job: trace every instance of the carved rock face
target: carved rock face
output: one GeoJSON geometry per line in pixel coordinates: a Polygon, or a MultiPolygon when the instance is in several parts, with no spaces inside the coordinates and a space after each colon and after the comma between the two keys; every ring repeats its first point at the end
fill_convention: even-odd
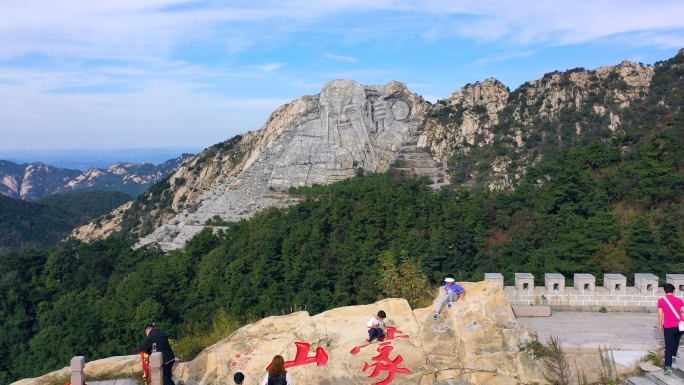
{"type": "MultiPolygon", "coordinates": [[[[327,83],[319,95],[302,97],[281,107],[274,112],[261,130],[245,134],[232,151],[240,155],[235,162],[232,155],[224,156],[217,153],[207,158],[201,156],[191,161],[174,176],[188,180],[188,185],[176,190],[174,213],[163,218],[154,231],[140,239],[138,246],[154,243],[165,250],[182,248],[186,242],[218,217],[227,222],[248,218],[267,207],[286,207],[301,200],[284,192],[291,187],[333,183],[354,176],[359,168],[365,171],[386,172],[396,155],[410,163],[414,156],[420,164],[420,171],[410,168],[409,172],[424,172],[436,182],[442,180],[440,165],[435,166],[424,151],[416,146],[422,127],[420,122],[428,105],[418,96],[409,91],[405,85],[395,81],[379,86],[363,85],[351,80],[335,80],[327,83]]],[[[92,238],[93,229],[83,227],[72,235],[83,239],[92,238]]],[[[118,219],[116,227],[122,222],[118,219]]]]}
{"type": "Polygon", "coordinates": [[[410,118],[411,113],[409,104],[390,93],[387,86],[363,86],[351,80],[335,80],[326,84],[319,96],[318,107],[318,116],[292,128],[293,137],[277,159],[269,180],[269,187],[277,189],[285,189],[291,186],[298,186],[330,183],[351,177],[359,167],[372,172],[384,168],[392,154],[397,150],[410,130],[410,125],[405,122],[410,118]]]}

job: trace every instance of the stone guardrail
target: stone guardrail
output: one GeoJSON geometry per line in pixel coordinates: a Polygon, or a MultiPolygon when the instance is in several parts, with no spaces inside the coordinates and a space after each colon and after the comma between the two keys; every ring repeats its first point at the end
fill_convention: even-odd
{"type": "MultiPolygon", "coordinates": [[[[534,287],[534,276],[529,273],[515,273],[515,286],[504,286],[503,274],[497,273],[485,273],[485,280],[494,280],[503,288],[511,305],[549,305],[555,310],[567,310],[598,311],[602,308],[615,311],[656,311],[658,299],[664,295],[663,287],[658,287],[659,277],[649,273],[638,273],[634,275],[634,286],[627,286],[625,276],[621,274],[604,274],[603,286],[596,287],[595,278],[592,274],[578,273],[574,274],[572,288],[565,287],[566,279],[561,273],[545,273],[545,286],[534,287]]],[[[675,285],[675,296],[682,296],[684,292],[684,274],[666,274],[666,282],[675,285]]]]}
{"type": "MultiPolygon", "coordinates": [[[[149,362],[149,367],[150,385],[163,385],[163,375],[162,368],[163,360],[161,352],[155,352],[150,355],[149,362]]],[[[70,368],[72,373],[70,385],[86,385],[85,364],[85,356],[76,356],[71,359],[70,368]]]]}

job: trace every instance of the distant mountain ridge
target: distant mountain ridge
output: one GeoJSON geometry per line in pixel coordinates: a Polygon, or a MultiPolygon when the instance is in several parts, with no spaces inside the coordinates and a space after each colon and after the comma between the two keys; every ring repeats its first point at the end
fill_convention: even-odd
{"type": "Polygon", "coordinates": [[[185,153],[156,166],[150,163],[135,164],[128,162],[119,162],[105,169],[93,168],[84,171],[56,167],[40,162],[24,164],[18,164],[5,160],[0,160],[0,195],[29,200],[35,200],[55,194],[61,194],[82,191],[121,191],[135,197],[141,194],[151,186],[171,173],[177,170],[180,166],[195,155],[185,153]]]}
{"type": "Polygon", "coordinates": [[[182,147],[184,148],[166,147],[159,148],[153,147],[149,148],[99,148],[77,149],[24,149],[20,150],[0,149],[0,159],[6,160],[20,164],[41,162],[56,167],[85,171],[91,168],[99,168],[106,169],[119,162],[127,162],[139,164],[145,163],[160,164],[175,158],[182,153],[197,154],[202,148],[182,147]]]}

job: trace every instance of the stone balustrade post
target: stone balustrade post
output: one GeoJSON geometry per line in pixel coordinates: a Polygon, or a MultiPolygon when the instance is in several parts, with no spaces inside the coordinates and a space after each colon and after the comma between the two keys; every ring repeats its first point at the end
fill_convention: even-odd
{"type": "Polygon", "coordinates": [[[85,366],[85,360],[84,356],[76,356],[71,359],[70,368],[72,373],[71,378],[71,385],[81,385],[85,384],[86,379],[85,378],[85,374],[84,370],[85,366]]]}
{"type": "Polygon", "coordinates": [[[502,289],[504,288],[504,278],[502,274],[500,273],[485,273],[485,280],[489,280],[497,282],[502,289]]]}
{"type": "Polygon", "coordinates": [[[643,293],[649,293],[653,296],[658,289],[658,277],[653,274],[647,273],[635,273],[634,276],[634,287],[643,293]]]}
{"type": "Polygon", "coordinates": [[[595,291],[595,278],[592,274],[582,273],[575,273],[574,275],[573,284],[574,288],[581,292],[586,291],[595,291]]]}
{"type": "MultiPolygon", "coordinates": [[[[504,291],[511,306],[526,306],[539,303],[539,297],[543,300],[546,295],[551,303],[560,304],[570,310],[587,311],[595,311],[602,307],[616,311],[641,311],[652,312],[657,310],[658,299],[663,295],[663,288],[659,286],[659,277],[650,273],[638,273],[634,275],[634,285],[627,286],[627,278],[621,274],[603,274],[603,287],[596,286],[596,276],[586,273],[574,273],[573,282],[573,288],[565,287],[566,280],[562,274],[556,273],[544,273],[544,286],[534,287],[534,275],[527,273],[515,273],[515,286],[505,286],[504,291]]],[[[684,274],[666,274],[665,282],[674,286],[676,296],[684,298],[684,274]]],[[[497,282],[502,282],[502,276],[498,273],[485,273],[485,280],[493,280],[497,282]]],[[[520,316],[516,310],[516,316],[520,316]]]]}
{"type": "Polygon", "coordinates": [[[621,274],[604,274],[604,287],[610,291],[626,291],[626,277],[621,274]]]}
{"type": "Polygon", "coordinates": [[[529,273],[515,273],[515,286],[516,290],[534,290],[534,278],[533,274],[529,273]]]}
{"type": "Polygon", "coordinates": [[[163,373],[162,369],[163,361],[162,352],[155,352],[150,355],[149,362],[150,385],[163,385],[163,373]]]}
{"type": "Polygon", "coordinates": [[[684,274],[666,274],[666,283],[670,283],[670,284],[674,285],[675,289],[675,292],[674,292],[676,296],[681,296],[684,292],[684,274]]]}
{"type": "Polygon", "coordinates": [[[558,273],[545,273],[545,284],[546,290],[551,291],[565,291],[565,278],[562,274],[558,273]]]}

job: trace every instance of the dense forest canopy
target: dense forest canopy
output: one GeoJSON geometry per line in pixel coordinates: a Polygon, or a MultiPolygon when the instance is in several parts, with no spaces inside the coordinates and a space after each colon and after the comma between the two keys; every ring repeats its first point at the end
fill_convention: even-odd
{"type": "Polygon", "coordinates": [[[434,191],[424,181],[408,179],[395,172],[363,175],[331,185],[300,188],[291,192],[307,196],[306,201],[287,209],[267,209],[250,219],[231,224],[227,230],[214,233],[209,229],[192,239],[183,251],[132,250],[130,241],[115,237],[90,244],[68,243],[47,250],[13,253],[0,259],[0,384],[62,368],[74,354],[84,355],[88,360],[134,352],[146,323],[155,321],[174,338],[194,330],[210,327],[215,315],[224,312],[234,317],[260,317],[302,307],[314,314],[338,306],[372,302],[384,295],[379,286],[383,254],[402,255],[421,266],[423,272],[436,285],[446,273],[454,273],[459,281],[482,279],[485,272],[502,272],[510,285],[514,272],[532,272],[540,282],[545,272],[561,272],[571,279],[574,272],[596,273],[599,283],[604,273],[651,272],[663,278],[664,274],[684,271],[684,109],[659,124],[635,127],[607,142],[598,140],[568,149],[528,170],[515,191],[492,191],[484,189],[434,191]]]}
{"type": "Polygon", "coordinates": [[[56,194],[34,201],[27,201],[0,195],[0,256],[13,250],[21,250],[31,248],[44,248],[52,246],[64,238],[75,228],[86,223],[92,218],[107,213],[113,209],[133,199],[130,195],[120,191],[90,191],[65,194],[56,194]]]}

